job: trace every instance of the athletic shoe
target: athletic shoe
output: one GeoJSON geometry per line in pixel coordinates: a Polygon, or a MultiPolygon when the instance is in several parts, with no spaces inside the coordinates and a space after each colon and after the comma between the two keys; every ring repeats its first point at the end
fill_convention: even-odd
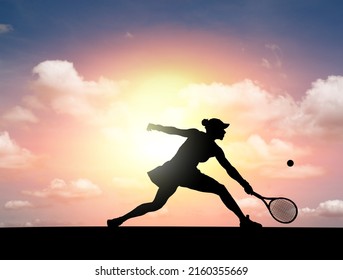
{"type": "Polygon", "coordinates": [[[257,229],[262,228],[262,225],[256,222],[250,220],[249,216],[248,214],[244,220],[241,220],[240,225],[241,229],[242,228],[257,229]]]}
{"type": "Polygon", "coordinates": [[[113,218],[115,219],[111,219],[107,220],[107,226],[110,228],[115,228],[119,227],[122,223],[123,222],[119,219],[121,218],[113,218]]]}

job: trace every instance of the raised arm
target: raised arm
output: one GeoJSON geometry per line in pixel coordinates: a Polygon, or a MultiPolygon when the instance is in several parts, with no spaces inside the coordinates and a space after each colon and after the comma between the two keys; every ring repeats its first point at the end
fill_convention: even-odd
{"type": "Polygon", "coordinates": [[[246,193],[250,194],[254,191],[253,190],[249,183],[244,179],[233,165],[229,162],[225,156],[225,155],[221,148],[218,147],[218,150],[216,154],[216,158],[220,164],[226,171],[228,175],[239,183],[244,189],[246,193]]]}
{"type": "Polygon", "coordinates": [[[157,124],[153,124],[149,123],[147,127],[148,132],[149,131],[154,130],[163,132],[169,134],[179,135],[181,136],[188,137],[193,133],[197,131],[196,129],[181,129],[174,127],[168,126],[164,126],[157,124]]]}

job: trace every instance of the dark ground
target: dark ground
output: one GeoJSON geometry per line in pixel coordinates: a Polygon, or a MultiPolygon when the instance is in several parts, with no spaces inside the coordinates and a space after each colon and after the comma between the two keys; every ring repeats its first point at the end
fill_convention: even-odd
{"type": "Polygon", "coordinates": [[[0,228],[0,238],[2,242],[1,259],[16,260],[149,260],[280,260],[328,260],[343,259],[340,254],[343,250],[343,228],[315,228],[267,227],[258,232],[245,232],[238,227],[143,227],[123,226],[116,229],[109,229],[105,227],[39,227],[17,228],[0,228]]]}

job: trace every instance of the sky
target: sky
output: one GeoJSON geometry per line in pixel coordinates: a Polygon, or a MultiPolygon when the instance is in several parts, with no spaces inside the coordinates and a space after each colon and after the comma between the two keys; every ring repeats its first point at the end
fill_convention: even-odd
{"type": "MultiPolygon", "coordinates": [[[[341,7],[340,1],[322,1],[220,0],[208,1],[106,0],[92,1],[0,0],[0,227],[69,226],[105,226],[107,219],[123,215],[138,205],[152,200],[158,188],[148,179],[147,172],[171,158],[185,138],[145,129],[149,123],[203,130],[202,119],[217,117],[230,124],[224,139],[217,141],[231,163],[258,193],[268,197],[281,196],[291,198],[299,208],[297,219],[290,224],[280,224],[272,218],[261,201],[245,193],[241,186],[227,175],[214,158],[198,166],[200,170],[225,185],[242,209],[251,219],[271,227],[341,227],[343,223],[342,157],[343,149],[343,45],[341,7]],[[292,167],[286,166],[289,159],[295,161],[292,167]]],[[[162,209],[127,221],[124,225],[137,226],[239,226],[236,216],[221,203],[218,196],[179,188],[162,209]]]]}

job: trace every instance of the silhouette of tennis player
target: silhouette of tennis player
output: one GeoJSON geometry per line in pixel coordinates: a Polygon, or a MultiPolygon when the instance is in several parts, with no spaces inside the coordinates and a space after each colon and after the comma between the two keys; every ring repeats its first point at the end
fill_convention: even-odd
{"type": "Polygon", "coordinates": [[[226,171],[228,175],[239,183],[244,189],[247,194],[251,194],[253,190],[249,183],[245,180],[226,158],[224,152],[217,144],[215,140],[224,138],[225,130],[229,125],[216,118],[202,120],[202,124],[205,128],[206,132],[200,131],[194,128],[188,129],[182,129],[150,123],[147,128],[148,131],[154,130],[163,132],[169,134],[179,135],[187,138],[172,159],[148,172],[151,181],[157,185],[158,189],[155,197],[152,202],[145,203],[140,205],[124,215],[113,219],[107,220],[107,226],[111,228],[117,227],[129,219],[135,217],[160,209],[175,192],[179,186],[186,187],[197,191],[217,194],[228,209],[232,211],[238,218],[240,222],[240,227],[249,228],[262,228],[261,224],[254,222],[249,219],[249,215],[245,215],[224,185],[221,184],[214,179],[202,173],[196,166],[201,162],[206,162],[210,157],[215,157],[219,163],[226,171]]]}

